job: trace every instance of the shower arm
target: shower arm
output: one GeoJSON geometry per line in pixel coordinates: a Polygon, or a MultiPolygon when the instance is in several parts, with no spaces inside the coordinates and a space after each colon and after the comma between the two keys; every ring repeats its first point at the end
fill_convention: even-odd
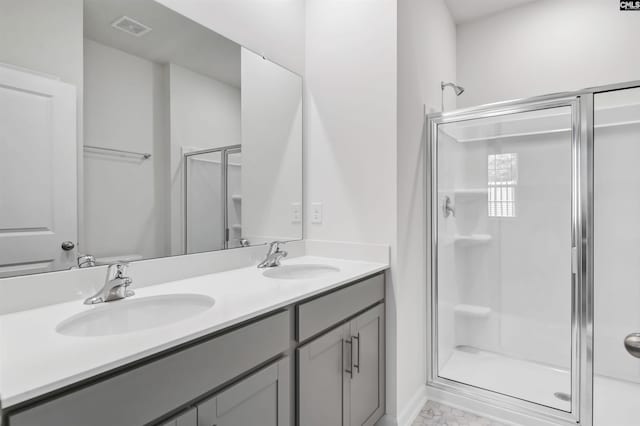
{"type": "Polygon", "coordinates": [[[447,82],[441,81],[441,112],[444,112],[444,92],[446,88],[447,87],[451,87],[456,95],[456,97],[461,95],[465,90],[464,87],[463,87],[452,82],[447,82]]]}

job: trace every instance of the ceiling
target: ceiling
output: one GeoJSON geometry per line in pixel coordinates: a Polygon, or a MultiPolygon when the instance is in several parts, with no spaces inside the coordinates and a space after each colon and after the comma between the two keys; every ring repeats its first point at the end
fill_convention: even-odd
{"type": "Polygon", "coordinates": [[[240,87],[240,61],[241,49],[239,45],[169,9],[151,0],[84,0],[84,36],[100,43],[161,64],[174,63],[195,72],[205,75],[236,87],[240,87]],[[111,24],[124,15],[130,17],[153,29],[147,34],[137,37],[112,27],[111,24]]]}
{"type": "Polygon", "coordinates": [[[468,22],[497,13],[507,9],[529,3],[536,0],[445,0],[451,14],[454,20],[457,24],[468,22]]]}

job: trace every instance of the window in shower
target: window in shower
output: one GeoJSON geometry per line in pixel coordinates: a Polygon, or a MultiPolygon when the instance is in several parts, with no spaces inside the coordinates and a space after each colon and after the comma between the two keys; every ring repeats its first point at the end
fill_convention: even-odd
{"type": "Polygon", "coordinates": [[[489,217],[516,217],[516,207],[515,194],[517,182],[517,153],[506,153],[502,154],[488,154],[488,213],[489,217]]]}

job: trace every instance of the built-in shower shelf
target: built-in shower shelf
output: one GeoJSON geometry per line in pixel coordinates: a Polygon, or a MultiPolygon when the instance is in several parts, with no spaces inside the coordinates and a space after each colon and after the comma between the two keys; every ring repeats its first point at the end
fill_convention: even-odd
{"type": "Polygon", "coordinates": [[[491,313],[491,308],[486,306],[463,304],[459,304],[454,306],[454,313],[458,315],[467,317],[476,318],[488,318],[491,313]]]}
{"type": "Polygon", "coordinates": [[[242,195],[237,194],[233,194],[231,197],[232,200],[237,202],[241,202],[242,200],[242,195]]]}
{"type": "Polygon", "coordinates": [[[472,234],[470,235],[455,235],[453,239],[455,244],[461,246],[473,246],[478,245],[487,244],[492,241],[492,236],[487,234],[472,234]]]}
{"type": "Polygon", "coordinates": [[[487,188],[461,188],[459,189],[455,189],[451,192],[457,197],[487,197],[488,192],[487,188]]]}
{"type": "Polygon", "coordinates": [[[231,228],[235,231],[240,231],[242,229],[242,225],[240,224],[235,224],[231,225],[231,228]]]}

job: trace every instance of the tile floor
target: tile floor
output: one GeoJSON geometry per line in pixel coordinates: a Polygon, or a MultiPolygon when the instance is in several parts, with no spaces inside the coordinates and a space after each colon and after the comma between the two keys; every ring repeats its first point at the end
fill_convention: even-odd
{"type": "Polygon", "coordinates": [[[506,426],[505,424],[485,418],[480,417],[474,414],[470,413],[432,401],[427,401],[412,426],[430,426],[435,425],[458,426],[506,426]]]}

